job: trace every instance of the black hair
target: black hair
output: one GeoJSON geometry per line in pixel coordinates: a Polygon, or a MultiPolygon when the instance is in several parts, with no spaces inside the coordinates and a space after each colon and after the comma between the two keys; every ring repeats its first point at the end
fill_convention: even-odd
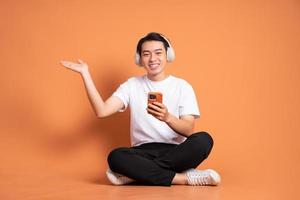
{"type": "Polygon", "coordinates": [[[140,39],[137,45],[136,52],[140,55],[141,55],[141,51],[143,43],[147,41],[158,41],[163,42],[165,50],[167,51],[167,48],[171,46],[169,45],[168,41],[162,36],[162,34],[155,32],[151,32],[149,33],[144,37],[140,39]]]}

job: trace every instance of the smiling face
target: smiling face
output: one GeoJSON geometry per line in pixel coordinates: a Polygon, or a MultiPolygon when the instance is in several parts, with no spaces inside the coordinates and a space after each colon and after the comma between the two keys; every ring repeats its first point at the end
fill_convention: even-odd
{"type": "Polygon", "coordinates": [[[167,62],[166,53],[163,42],[157,41],[147,41],[143,43],[141,50],[141,61],[140,59],[141,66],[143,66],[147,72],[147,76],[151,79],[156,80],[161,80],[165,78],[164,69],[167,62]]]}

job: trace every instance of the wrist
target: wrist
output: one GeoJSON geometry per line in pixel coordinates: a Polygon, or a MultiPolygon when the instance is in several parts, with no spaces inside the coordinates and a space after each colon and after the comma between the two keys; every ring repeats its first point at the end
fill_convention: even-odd
{"type": "Polygon", "coordinates": [[[81,71],[81,75],[84,76],[89,75],[89,70],[87,69],[85,69],[81,71]]]}
{"type": "Polygon", "coordinates": [[[171,123],[173,119],[173,116],[170,114],[168,114],[168,116],[165,121],[167,124],[171,123]]]}

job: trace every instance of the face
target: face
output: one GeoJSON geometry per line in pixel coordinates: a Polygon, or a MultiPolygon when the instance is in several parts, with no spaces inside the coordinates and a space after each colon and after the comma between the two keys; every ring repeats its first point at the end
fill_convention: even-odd
{"type": "Polygon", "coordinates": [[[141,50],[141,64],[145,69],[146,70],[148,75],[151,76],[155,76],[159,75],[164,74],[164,69],[167,62],[166,55],[166,51],[164,47],[163,42],[157,41],[147,41],[143,43],[141,50]]]}

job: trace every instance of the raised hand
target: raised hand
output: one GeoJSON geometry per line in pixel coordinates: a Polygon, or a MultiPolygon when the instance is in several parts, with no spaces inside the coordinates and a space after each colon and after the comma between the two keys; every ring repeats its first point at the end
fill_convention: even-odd
{"type": "Polygon", "coordinates": [[[61,64],[65,67],[72,70],[77,72],[82,73],[86,71],[88,71],[88,65],[81,60],[79,58],[77,63],[68,61],[60,61],[61,64]]]}

